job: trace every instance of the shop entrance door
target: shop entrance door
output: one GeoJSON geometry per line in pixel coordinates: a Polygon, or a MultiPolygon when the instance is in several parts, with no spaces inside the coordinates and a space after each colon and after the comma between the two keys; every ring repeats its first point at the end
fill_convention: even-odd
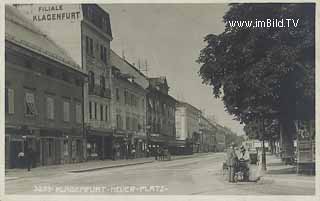
{"type": "Polygon", "coordinates": [[[10,168],[17,168],[19,167],[18,160],[18,156],[19,152],[23,151],[24,141],[11,141],[10,144],[10,168]]]}

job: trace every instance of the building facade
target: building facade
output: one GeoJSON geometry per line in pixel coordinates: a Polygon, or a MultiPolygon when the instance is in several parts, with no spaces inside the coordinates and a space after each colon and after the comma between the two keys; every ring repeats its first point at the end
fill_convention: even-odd
{"type": "Polygon", "coordinates": [[[87,140],[83,145],[87,159],[103,159],[112,157],[112,132],[113,132],[111,120],[111,79],[110,56],[110,43],[112,36],[109,14],[101,8],[95,4],[21,4],[16,7],[34,23],[45,33],[49,35],[54,41],[66,50],[67,54],[71,56],[81,68],[81,71],[88,75],[88,80],[84,87],[84,115],[85,126],[84,130],[87,140]]]}
{"type": "Polygon", "coordinates": [[[180,154],[185,153],[189,153],[199,152],[200,150],[200,119],[201,111],[195,107],[187,103],[183,102],[178,102],[176,106],[175,119],[176,117],[176,139],[180,144],[177,148],[177,152],[180,154]]]}
{"type": "Polygon", "coordinates": [[[27,149],[32,149],[34,153],[33,158],[34,165],[38,165],[43,166],[47,165],[77,162],[84,160],[84,154],[82,145],[84,140],[83,131],[84,122],[83,119],[83,88],[86,75],[80,71],[80,66],[75,63],[72,58],[67,56],[64,50],[56,44],[49,38],[29,20],[24,17],[16,8],[6,5],[5,12],[5,82],[5,148],[6,168],[14,168],[21,167],[18,157],[19,152],[27,152],[27,149]]]}
{"type": "Polygon", "coordinates": [[[171,148],[171,153],[174,146],[176,134],[175,123],[175,110],[176,100],[168,94],[169,88],[165,77],[158,77],[156,78],[149,78],[149,86],[147,90],[147,120],[148,142],[149,148],[152,152],[156,147],[167,148],[171,148]],[[173,146],[169,146],[172,144],[173,146]]]}
{"type": "Polygon", "coordinates": [[[88,73],[88,91],[83,93],[88,94],[87,105],[89,117],[88,118],[86,130],[88,159],[111,159],[113,154],[112,147],[113,134],[111,116],[111,79],[110,56],[110,42],[112,39],[112,35],[109,17],[108,13],[98,6],[94,4],[81,4],[83,14],[83,18],[81,22],[82,63],[85,71],[88,73]]]}
{"type": "Polygon", "coordinates": [[[216,141],[216,151],[219,152],[223,152],[226,148],[226,139],[224,126],[223,128],[222,126],[218,124],[215,126],[217,126],[216,139],[215,137],[216,141]]]}
{"type": "Polygon", "coordinates": [[[214,152],[216,148],[216,139],[215,134],[217,131],[216,127],[203,115],[201,115],[200,120],[199,127],[200,125],[200,152],[214,152]]]}
{"type": "Polygon", "coordinates": [[[114,149],[117,158],[133,158],[146,156],[147,145],[146,124],[146,89],[148,86],[148,79],[132,65],[124,59],[117,55],[115,52],[111,51],[112,78],[113,94],[112,122],[114,130],[114,149]]]}

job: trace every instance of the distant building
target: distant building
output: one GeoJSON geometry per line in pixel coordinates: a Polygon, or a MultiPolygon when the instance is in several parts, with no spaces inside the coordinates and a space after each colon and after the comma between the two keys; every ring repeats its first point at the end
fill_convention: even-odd
{"type": "Polygon", "coordinates": [[[202,114],[201,113],[199,126],[200,128],[200,152],[214,152],[216,148],[216,140],[215,133],[217,132],[217,128],[202,114]]]}
{"type": "Polygon", "coordinates": [[[226,148],[226,138],[224,126],[223,128],[222,126],[218,124],[216,125],[217,129],[215,136],[216,138],[215,137],[216,143],[216,151],[219,152],[223,152],[226,148]]]}
{"type": "Polygon", "coordinates": [[[6,168],[14,168],[21,167],[21,163],[18,159],[19,152],[27,153],[27,149],[30,148],[34,151],[33,157],[35,165],[41,166],[77,162],[84,160],[83,141],[84,143],[83,128],[83,88],[86,75],[81,72],[80,67],[65,51],[48,37],[37,27],[29,20],[24,17],[16,8],[7,5],[5,8],[5,148],[6,168]]]}
{"type": "Polygon", "coordinates": [[[146,154],[147,145],[146,124],[146,89],[149,85],[148,80],[145,76],[132,65],[112,51],[110,56],[112,68],[112,90],[114,91],[112,99],[112,120],[114,129],[114,145],[119,157],[121,158],[125,158],[129,156],[134,157],[144,157],[146,154]],[[129,154],[135,149],[135,156],[129,154]]]}
{"type": "Polygon", "coordinates": [[[178,102],[176,106],[176,111],[175,115],[176,121],[176,140],[181,144],[178,148],[178,153],[190,153],[199,152],[200,150],[200,124],[199,126],[201,111],[195,107],[185,102],[178,102]]]}
{"type": "Polygon", "coordinates": [[[109,14],[96,4],[17,4],[16,6],[46,34],[47,34],[58,44],[65,49],[70,56],[81,66],[81,70],[88,75],[88,81],[85,85],[84,90],[84,107],[85,133],[87,141],[82,145],[85,147],[86,153],[88,159],[103,159],[112,157],[112,136],[113,132],[110,109],[111,107],[111,78],[110,55],[110,43],[112,36],[109,14]]]}
{"type": "Polygon", "coordinates": [[[168,94],[169,88],[167,81],[165,77],[158,77],[154,78],[149,78],[149,86],[147,90],[147,119],[148,137],[148,141],[150,148],[154,148],[157,146],[165,148],[168,148],[170,145],[175,143],[176,130],[175,127],[175,110],[176,100],[168,94]]]}

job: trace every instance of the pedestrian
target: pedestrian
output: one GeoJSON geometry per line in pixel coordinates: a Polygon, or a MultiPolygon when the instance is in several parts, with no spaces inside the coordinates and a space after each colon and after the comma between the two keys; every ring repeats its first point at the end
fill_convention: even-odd
{"type": "Polygon", "coordinates": [[[158,159],[161,160],[162,159],[162,155],[160,154],[162,154],[161,151],[161,147],[158,147],[157,150],[158,159]]]}
{"type": "Polygon", "coordinates": [[[146,154],[148,158],[150,154],[150,151],[148,147],[146,149],[146,154]]]}
{"type": "Polygon", "coordinates": [[[242,154],[241,157],[242,158],[244,158],[246,153],[246,150],[244,146],[242,145],[240,148],[240,153],[242,154]]]}
{"type": "Polygon", "coordinates": [[[134,160],[135,156],[136,151],[134,146],[132,149],[132,157],[134,160]]]}
{"type": "Polygon", "coordinates": [[[115,144],[112,149],[112,160],[116,160],[116,158],[117,150],[115,144]]]}
{"type": "Polygon", "coordinates": [[[238,159],[237,155],[235,151],[235,145],[232,141],[230,149],[228,151],[227,156],[227,160],[229,175],[229,182],[233,182],[236,180],[234,180],[236,168],[237,163],[238,159]]]}
{"type": "Polygon", "coordinates": [[[158,160],[158,150],[159,148],[158,147],[154,147],[153,151],[155,156],[155,160],[158,160]]]}
{"type": "Polygon", "coordinates": [[[33,157],[34,153],[32,148],[28,148],[25,156],[25,160],[28,171],[30,171],[32,166],[33,161],[33,157]]]}
{"type": "Polygon", "coordinates": [[[25,155],[23,151],[21,150],[18,154],[17,158],[18,156],[18,168],[24,168],[25,164],[24,166],[24,159],[25,155]]]}

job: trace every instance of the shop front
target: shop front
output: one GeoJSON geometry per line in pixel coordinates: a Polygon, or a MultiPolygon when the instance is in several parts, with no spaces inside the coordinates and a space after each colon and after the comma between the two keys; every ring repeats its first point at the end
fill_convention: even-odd
{"type": "Polygon", "coordinates": [[[87,130],[87,135],[86,139],[87,143],[86,150],[87,156],[87,160],[98,160],[111,159],[112,157],[112,144],[113,140],[112,136],[112,132],[108,131],[103,131],[91,129],[87,130]]]}
{"type": "Polygon", "coordinates": [[[83,158],[83,140],[79,131],[73,130],[64,130],[49,128],[35,128],[24,126],[13,128],[6,128],[6,168],[21,168],[25,167],[25,162],[17,155],[25,155],[28,150],[32,150],[32,155],[31,155],[33,167],[40,166],[55,165],[60,164],[81,162],[83,158]]]}
{"type": "Polygon", "coordinates": [[[39,165],[39,158],[37,153],[39,149],[38,137],[39,135],[39,130],[35,128],[30,128],[26,126],[13,126],[9,127],[8,125],[5,130],[5,154],[6,168],[24,168],[25,166],[25,162],[23,157],[19,157],[19,155],[25,155],[27,151],[28,148],[30,148],[34,151],[34,155],[33,166],[39,165]]]}
{"type": "Polygon", "coordinates": [[[169,143],[169,150],[171,154],[176,155],[181,155],[185,154],[185,150],[186,144],[185,140],[170,140],[169,143]]]}
{"type": "Polygon", "coordinates": [[[126,159],[132,158],[131,152],[133,148],[132,139],[132,133],[128,133],[122,130],[118,129],[116,129],[113,135],[112,154],[112,158],[113,160],[126,159]]]}
{"type": "Polygon", "coordinates": [[[135,151],[135,158],[139,158],[146,157],[147,155],[147,137],[145,133],[141,132],[135,132],[133,136],[133,140],[132,144],[134,145],[135,151]]]}
{"type": "Polygon", "coordinates": [[[167,139],[163,136],[158,133],[150,133],[148,137],[148,142],[149,154],[150,152],[152,156],[155,156],[157,152],[157,149],[162,149],[167,148],[168,144],[167,143],[167,139]]]}

